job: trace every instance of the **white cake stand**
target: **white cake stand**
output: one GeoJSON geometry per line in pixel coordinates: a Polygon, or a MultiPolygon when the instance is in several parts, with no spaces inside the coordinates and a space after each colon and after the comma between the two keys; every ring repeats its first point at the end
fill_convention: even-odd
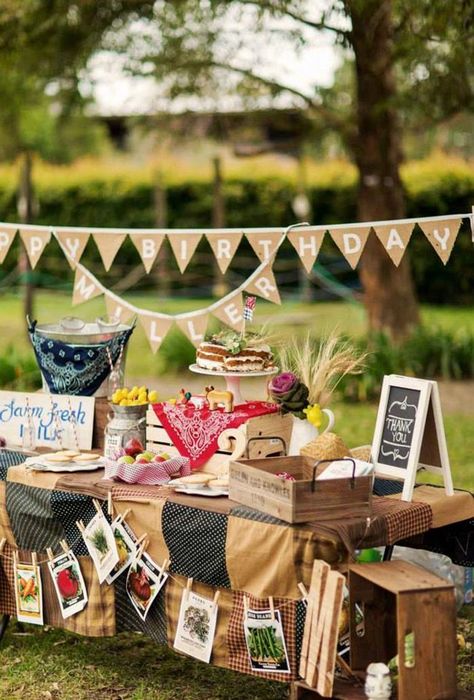
{"type": "Polygon", "coordinates": [[[205,369],[194,363],[189,366],[189,370],[195,373],[209,376],[224,377],[226,382],[226,387],[228,391],[232,392],[234,399],[234,405],[238,405],[246,402],[241,393],[240,384],[241,378],[250,378],[267,376],[271,376],[278,373],[279,369],[274,367],[267,370],[248,372],[233,372],[205,369]]]}

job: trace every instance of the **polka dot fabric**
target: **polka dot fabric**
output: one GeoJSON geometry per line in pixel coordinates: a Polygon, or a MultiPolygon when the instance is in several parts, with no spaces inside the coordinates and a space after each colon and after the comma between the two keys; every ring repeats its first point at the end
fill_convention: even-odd
{"type": "Polygon", "coordinates": [[[0,481],[6,481],[8,471],[9,467],[18,465],[24,462],[27,455],[20,451],[17,451],[4,448],[0,448],[0,481]]]}
{"type": "Polygon", "coordinates": [[[169,551],[171,562],[171,572],[195,579],[211,586],[230,587],[230,581],[226,565],[226,556],[227,516],[223,514],[188,507],[168,501],[164,506],[162,516],[162,526],[164,538],[169,551]]]}
{"type": "MultiPolygon", "coordinates": [[[[81,520],[86,524],[93,518],[96,513],[95,507],[93,503],[93,499],[89,496],[57,490],[51,490],[50,493],[51,510],[56,520],[60,525],[61,529],[64,533],[62,537],[65,538],[68,544],[77,556],[88,555],[88,551],[81,537],[78,529],[76,525],[76,521],[81,520]]],[[[106,510],[106,502],[100,502],[104,513],[106,510]]]]}
{"type": "Polygon", "coordinates": [[[19,548],[38,552],[43,551],[48,547],[56,547],[60,539],[64,538],[65,533],[63,528],[56,518],[51,506],[51,491],[34,487],[6,481],[6,507],[15,541],[19,548]]]}

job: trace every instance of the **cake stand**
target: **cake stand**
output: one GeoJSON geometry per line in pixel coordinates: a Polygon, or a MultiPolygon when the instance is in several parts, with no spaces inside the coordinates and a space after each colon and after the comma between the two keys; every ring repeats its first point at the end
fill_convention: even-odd
{"type": "Polygon", "coordinates": [[[279,369],[274,367],[267,370],[247,372],[234,372],[205,369],[194,363],[189,366],[189,370],[197,374],[224,378],[226,382],[226,387],[228,391],[232,392],[235,406],[246,402],[242,395],[240,387],[241,378],[268,377],[278,373],[279,369]]]}

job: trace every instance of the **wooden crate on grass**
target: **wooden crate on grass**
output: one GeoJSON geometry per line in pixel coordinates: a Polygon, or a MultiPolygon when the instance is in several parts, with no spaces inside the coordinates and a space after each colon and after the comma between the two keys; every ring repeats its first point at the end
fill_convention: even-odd
{"type": "Polygon", "coordinates": [[[384,562],[351,565],[349,571],[350,615],[350,665],[354,671],[365,671],[369,663],[376,661],[387,663],[398,653],[399,664],[397,700],[432,700],[436,698],[456,698],[456,608],[454,587],[434,574],[409,563],[401,561],[384,562]],[[364,614],[362,622],[358,619],[357,608],[364,614]]]}
{"type": "MultiPolygon", "coordinates": [[[[263,458],[284,452],[289,444],[292,427],[292,415],[283,415],[275,413],[257,417],[251,418],[238,429],[244,436],[246,445],[245,453],[254,458],[263,458]]],[[[152,450],[163,450],[174,456],[179,454],[176,448],[152,408],[149,408],[146,415],[146,448],[152,450]]],[[[218,465],[232,454],[234,446],[234,441],[231,437],[231,446],[227,449],[219,449],[214,456],[203,468],[207,470],[209,466],[218,465]]]]}
{"type": "Polygon", "coordinates": [[[290,523],[297,523],[318,520],[342,519],[346,517],[367,517],[371,515],[372,483],[372,476],[365,476],[320,480],[314,479],[315,460],[302,456],[290,456],[262,459],[241,459],[231,462],[229,492],[230,499],[261,511],[290,523]],[[288,480],[275,476],[280,472],[286,472],[295,477],[295,481],[288,480]]]}

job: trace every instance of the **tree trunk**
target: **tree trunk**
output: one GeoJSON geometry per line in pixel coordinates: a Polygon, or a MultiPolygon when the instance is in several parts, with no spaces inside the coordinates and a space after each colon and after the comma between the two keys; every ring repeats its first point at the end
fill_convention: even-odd
{"type": "MultiPolygon", "coordinates": [[[[225,202],[223,190],[223,180],[221,162],[221,158],[218,156],[213,158],[213,186],[212,209],[212,227],[215,229],[220,229],[225,227],[225,202]]],[[[221,297],[225,295],[228,291],[228,286],[213,255],[213,259],[212,263],[213,269],[213,287],[212,291],[214,296],[221,297]]]]}
{"type": "MultiPolygon", "coordinates": [[[[404,193],[399,171],[402,158],[401,141],[401,130],[395,106],[396,90],[393,63],[391,0],[347,0],[347,9],[352,19],[352,41],[355,57],[357,84],[357,119],[358,135],[355,147],[355,156],[360,178],[357,202],[359,220],[364,221],[404,218],[405,214],[404,193]]],[[[403,339],[419,321],[418,306],[407,253],[397,268],[374,233],[372,231],[361,259],[360,273],[370,330],[385,330],[396,340],[403,339]]]]}
{"type": "MultiPolygon", "coordinates": [[[[32,169],[33,165],[31,151],[26,151],[24,155],[24,159],[21,167],[17,206],[19,216],[21,223],[30,224],[33,218],[34,200],[32,177],[32,169]]],[[[24,316],[33,318],[34,314],[34,286],[31,276],[32,270],[24,244],[22,243],[20,247],[18,263],[18,269],[19,273],[23,279],[24,298],[23,302],[24,316]]]]}

